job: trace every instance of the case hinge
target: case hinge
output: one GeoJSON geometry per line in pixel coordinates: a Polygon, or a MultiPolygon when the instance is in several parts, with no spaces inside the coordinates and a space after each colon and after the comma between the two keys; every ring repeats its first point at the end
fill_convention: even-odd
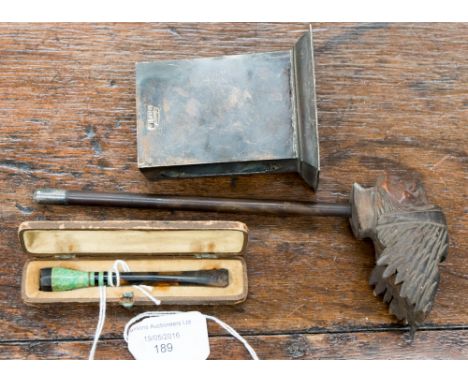
{"type": "Polygon", "coordinates": [[[219,257],[215,254],[212,254],[205,253],[201,254],[196,254],[193,256],[197,259],[216,259],[219,257]]]}
{"type": "Polygon", "coordinates": [[[55,255],[54,258],[61,260],[73,259],[77,256],[74,254],[58,254],[60,255],[55,255]]]}

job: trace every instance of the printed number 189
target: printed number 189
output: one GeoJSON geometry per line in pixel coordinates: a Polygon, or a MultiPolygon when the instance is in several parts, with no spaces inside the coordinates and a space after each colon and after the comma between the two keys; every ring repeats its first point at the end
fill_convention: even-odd
{"type": "Polygon", "coordinates": [[[163,353],[172,352],[173,348],[173,347],[172,343],[169,343],[165,344],[161,344],[155,345],[156,354],[157,353],[163,353]]]}

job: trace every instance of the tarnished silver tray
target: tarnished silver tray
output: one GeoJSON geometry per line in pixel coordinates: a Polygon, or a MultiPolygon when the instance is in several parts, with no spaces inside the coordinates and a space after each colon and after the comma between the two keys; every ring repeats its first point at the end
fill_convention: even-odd
{"type": "Polygon", "coordinates": [[[312,188],[317,189],[319,170],[319,157],[312,34],[310,30],[300,38],[291,50],[266,53],[258,53],[207,58],[137,63],[136,71],[138,166],[149,179],[153,179],[261,173],[298,172],[312,188]]]}

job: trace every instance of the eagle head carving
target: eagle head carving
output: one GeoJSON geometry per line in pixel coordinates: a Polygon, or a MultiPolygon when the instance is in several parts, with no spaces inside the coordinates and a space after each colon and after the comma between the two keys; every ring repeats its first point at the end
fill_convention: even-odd
{"type": "Polygon", "coordinates": [[[448,233],[446,220],[441,208],[428,203],[422,184],[417,180],[385,175],[378,179],[375,187],[366,188],[354,183],[351,195],[352,215],[350,220],[353,232],[358,239],[371,238],[375,247],[376,264],[370,277],[370,283],[374,288],[374,295],[383,295],[384,302],[388,303],[390,313],[409,324],[413,334],[418,325],[422,323],[432,307],[439,282],[439,272],[438,265],[446,258],[448,249],[448,233]]]}

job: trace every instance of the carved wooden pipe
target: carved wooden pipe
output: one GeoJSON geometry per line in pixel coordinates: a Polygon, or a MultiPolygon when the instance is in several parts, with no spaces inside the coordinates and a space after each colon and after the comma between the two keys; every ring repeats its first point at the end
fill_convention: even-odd
{"type": "Polygon", "coordinates": [[[197,210],[221,212],[266,213],[281,215],[312,215],[349,217],[354,235],[359,239],[370,238],[374,243],[376,254],[376,265],[371,274],[370,281],[376,295],[383,295],[384,301],[389,304],[389,309],[399,320],[403,320],[411,325],[413,331],[421,323],[432,308],[439,281],[438,263],[445,259],[448,249],[448,234],[446,221],[442,209],[428,203],[423,187],[419,181],[412,179],[403,179],[386,175],[378,179],[375,187],[364,188],[358,184],[353,185],[349,204],[334,204],[216,198],[161,196],[117,193],[102,193],[45,189],[34,192],[34,201],[44,204],[68,204],[197,210]]]}

